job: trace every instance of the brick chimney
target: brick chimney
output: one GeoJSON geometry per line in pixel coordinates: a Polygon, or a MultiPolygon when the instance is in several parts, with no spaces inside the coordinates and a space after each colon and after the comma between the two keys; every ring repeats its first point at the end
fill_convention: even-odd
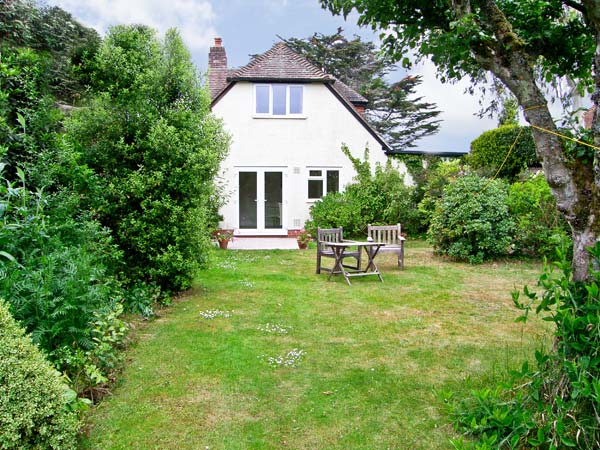
{"type": "Polygon", "coordinates": [[[365,106],[363,105],[353,104],[355,110],[364,117],[365,115],[365,106]]]}
{"type": "Polygon", "coordinates": [[[225,49],[222,45],[222,39],[219,37],[215,37],[214,42],[214,46],[210,48],[209,55],[208,72],[209,92],[213,100],[226,84],[227,72],[227,57],[225,49]]]}

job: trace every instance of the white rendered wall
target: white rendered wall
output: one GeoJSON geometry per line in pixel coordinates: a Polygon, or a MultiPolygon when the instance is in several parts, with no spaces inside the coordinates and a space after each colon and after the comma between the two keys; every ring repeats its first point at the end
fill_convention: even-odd
{"type": "Polygon", "coordinates": [[[351,163],[341,150],[342,143],[346,144],[354,156],[364,158],[365,147],[369,147],[369,160],[374,168],[376,162],[385,164],[387,158],[381,146],[365,128],[322,83],[304,84],[303,118],[257,118],[254,112],[254,84],[249,82],[238,82],[213,106],[213,114],[223,119],[225,128],[232,136],[231,151],[221,167],[221,176],[225,184],[225,190],[229,194],[227,204],[220,210],[223,217],[221,228],[238,230],[238,197],[237,174],[241,167],[245,170],[276,168],[284,172],[284,229],[301,229],[309,216],[309,209],[315,200],[308,200],[308,172],[310,168],[340,170],[340,189],[352,181],[355,173],[351,163]]]}

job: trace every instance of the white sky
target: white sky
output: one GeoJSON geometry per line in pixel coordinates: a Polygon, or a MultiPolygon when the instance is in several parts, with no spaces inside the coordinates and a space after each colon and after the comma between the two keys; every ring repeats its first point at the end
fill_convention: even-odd
{"type": "MultiPolygon", "coordinates": [[[[234,68],[248,63],[248,55],[265,52],[278,40],[277,36],[305,38],[316,32],[331,34],[339,27],[343,27],[347,36],[358,34],[365,40],[377,41],[377,36],[372,31],[356,27],[356,16],[350,16],[347,22],[321,9],[317,0],[85,0],[46,0],[49,5],[57,5],[69,12],[84,24],[93,27],[103,35],[110,25],[136,23],[148,25],[158,30],[162,36],[167,29],[174,27],[179,30],[199,69],[204,72],[207,67],[208,50],[216,36],[220,36],[227,51],[229,65],[234,68]]],[[[466,82],[455,85],[441,84],[435,77],[435,70],[432,64],[425,64],[414,68],[410,73],[424,75],[419,94],[426,101],[436,103],[443,112],[441,130],[437,135],[425,138],[418,142],[417,149],[428,151],[465,151],[469,149],[470,142],[482,132],[496,126],[496,120],[478,119],[474,114],[479,108],[477,99],[464,93],[466,82]]],[[[407,72],[399,71],[395,76],[402,77],[407,72]]]]}

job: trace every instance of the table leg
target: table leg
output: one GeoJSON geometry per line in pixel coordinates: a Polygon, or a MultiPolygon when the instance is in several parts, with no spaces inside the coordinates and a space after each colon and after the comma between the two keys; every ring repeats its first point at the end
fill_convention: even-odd
{"type": "Polygon", "coordinates": [[[371,271],[372,273],[377,275],[381,282],[383,282],[383,279],[375,263],[374,259],[379,251],[380,246],[370,246],[365,248],[368,257],[368,261],[365,269],[365,273],[371,271]]]}
{"type": "Polygon", "coordinates": [[[351,284],[349,278],[346,271],[344,269],[343,262],[343,258],[345,247],[331,247],[335,257],[335,263],[330,273],[329,272],[328,280],[330,280],[331,276],[337,273],[341,273],[344,277],[349,286],[351,284]]]}

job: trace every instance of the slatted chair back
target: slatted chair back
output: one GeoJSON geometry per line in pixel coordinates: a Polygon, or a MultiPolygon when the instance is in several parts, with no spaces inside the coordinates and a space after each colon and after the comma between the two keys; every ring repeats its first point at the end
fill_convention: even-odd
{"type": "Polygon", "coordinates": [[[325,229],[317,228],[317,245],[318,251],[326,251],[327,247],[321,244],[324,242],[343,242],[343,230],[342,226],[337,228],[325,229]]]}
{"type": "Polygon", "coordinates": [[[404,243],[405,239],[401,233],[401,224],[391,225],[374,225],[368,224],[367,237],[375,242],[380,242],[386,244],[380,249],[379,253],[383,253],[390,252],[398,254],[398,266],[402,269],[404,269],[404,243]]]}
{"type": "MultiPolygon", "coordinates": [[[[326,245],[326,243],[335,242],[343,242],[343,227],[327,229],[317,228],[317,244],[316,267],[316,273],[319,274],[322,270],[327,271],[331,271],[330,268],[323,267],[321,262],[322,257],[335,258],[334,254],[331,248],[326,245]]],[[[354,265],[346,267],[358,269],[360,265],[361,256],[359,251],[350,252],[346,251],[344,258],[353,258],[357,261],[354,265]]]]}

